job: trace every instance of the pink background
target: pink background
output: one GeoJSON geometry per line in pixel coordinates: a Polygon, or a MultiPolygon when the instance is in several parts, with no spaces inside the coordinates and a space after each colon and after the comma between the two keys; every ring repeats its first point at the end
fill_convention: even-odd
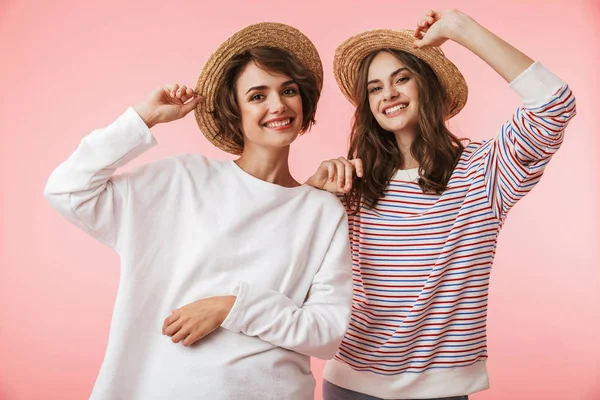
{"type": "MultiPolygon", "coordinates": [[[[465,1],[445,2],[333,1],[317,0],[291,2],[197,1],[168,5],[166,1],[147,1],[145,5],[113,0],[91,5],[86,1],[0,1],[0,74],[3,101],[0,110],[0,215],[0,399],[87,399],[104,355],[118,278],[118,256],[61,219],[43,199],[43,188],[50,171],[74,149],[80,139],[94,128],[104,126],[158,85],[173,82],[194,85],[204,61],[220,42],[242,26],[265,20],[290,23],[306,33],[320,50],[325,68],[325,87],[317,116],[318,125],[293,146],[292,165],[298,179],[305,179],[323,159],[345,154],[351,109],[335,85],[330,66],[336,45],[352,34],[371,28],[410,28],[427,8],[457,7],[550,68],[572,86],[578,99],[578,114],[569,127],[565,143],[548,168],[543,181],[511,213],[500,239],[492,280],[489,325],[489,367],[492,389],[471,397],[476,400],[509,399],[600,399],[600,315],[598,142],[600,104],[598,70],[600,5],[594,1],[515,1],[493,2],[465,1]]],[[[520,103],[518,98],[489,67],[465,50],[450,42],[444,49],[464,73],[470,87],[470,102],[451,125],[457,134],[475,139],[490,138],[520,103]]],[[[153,129],[161,145],[142,157],[139,163],[184,152],[199,152],[219,158],[224,155],[208,145],[191,117],[153,129]]],[[[321,361],[313,362],[318,383],[316,398],[320,399],[321,361]]]]}

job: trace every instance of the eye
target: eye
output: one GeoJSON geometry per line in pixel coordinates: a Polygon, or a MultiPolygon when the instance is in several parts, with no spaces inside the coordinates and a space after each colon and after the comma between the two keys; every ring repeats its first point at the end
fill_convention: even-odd
{"type": "Polygon", "coordinates": [[[403,83],[409,80],[409,78],[407,77],[399,77],[396,82],[397,83],[403,83]]]}
{"type": "Polygon", "coordinates": [[[284,90],[283,93],[284,96],[293,96],[297,94],[298,94],[298,90],[294,88],[288,88],[284,90]]]}
{"type": "Polygon", "coordinates": [[[375,93],[380,90],[382,89],[379,87],[373,86],[375,87],[372,87],[368,89],[369,93],[375,93]]]}
{"type": "Polygon", "coordinates": [[[256,94],[252,96],[251,96],[249,100],[252,101],[259,101],[264,99],[266,97],[262,94],[256,94]]]}

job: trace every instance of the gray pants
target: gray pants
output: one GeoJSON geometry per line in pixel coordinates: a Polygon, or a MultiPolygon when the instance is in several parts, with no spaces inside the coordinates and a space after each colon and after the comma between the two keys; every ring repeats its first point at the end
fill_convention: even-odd
{"type": "MultiPolygon", "coordinates": [[[[333,384],[323,379],[323,400],[383,400],[383,399],[376,397],[371,396],[346,389],[333,384]]],[[[460,396],[442,398],[434,399],[424,399],[427,400],[468,400],[468,395],[460,396]]]]}

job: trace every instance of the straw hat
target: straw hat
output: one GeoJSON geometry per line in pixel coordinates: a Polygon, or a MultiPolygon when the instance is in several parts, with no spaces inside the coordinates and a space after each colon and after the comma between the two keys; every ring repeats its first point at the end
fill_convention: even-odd
{"type": "Polygon", "coordinates": [[[359,68],[362,60],[372,52],[383,49],[391,49],[400,50],[411,54],[423,60],[433,69],[447,93],[448,99],[448,107],[445,118],[449,119],[457,114],[464,106],[467,100],[468,88],[464,78],[456,66],[446,58],[442,50],[437,47],[428,47],[420,49],[412,48],[415,39],[413,30],[400,30],[378,29],[363,32],[353,36],[344,41],[337,49],[334,58],[334,75],[340,89],[347,99],[355,105],[352,97],[353,89],[358,78],[359,68]]]}
{"type": "Polygon", "coordinates": [[[237,32],[220,45],[207,61],[198,79],[195,91],[197,95],[204,96],[204,101],[199,104],[195,111],[196,120],[200,129],[210,142],[220,149],[233,154],[242,154],[243,148],[233,142],[226,141],[218,135],[219,129],[212,113],[214,109],[216,90],[221,81],[226,63],[234,56],[252,48],[261,47],[270,47],[283,50],[293,55],[318,77],[319,91],[322,87],[323,77],[323,70],[321,60],[314,44],[300,31],[290,26],[279,23],[264,22],[248,26],[237,32]]]}

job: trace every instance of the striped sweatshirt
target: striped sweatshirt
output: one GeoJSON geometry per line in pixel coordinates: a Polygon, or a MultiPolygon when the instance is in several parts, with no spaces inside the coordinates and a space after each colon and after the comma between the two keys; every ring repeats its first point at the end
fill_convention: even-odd
{"type": "Polygon", "coordinates": [[[575,113],[575,99],[567,85],[536,61],[509,85],[521,96],[523,104],[503,126],[495,139],[466,146],[443,194],[424,194],[416,181],[406,182],[398,172],[390,181],[384,195],[374,208],[362,207],[356,215],[349,214],[350,239],[352,252],[354,293],[351,321],[337,354],[326,366],[323,376],[327,381],[347,389],[386,399],[415,399],[466,395],[488,388],[486,328],[489,279],[499,232],[511,207],[535,186],[552,156],[561,145],[565,128],[575,113]]]}

